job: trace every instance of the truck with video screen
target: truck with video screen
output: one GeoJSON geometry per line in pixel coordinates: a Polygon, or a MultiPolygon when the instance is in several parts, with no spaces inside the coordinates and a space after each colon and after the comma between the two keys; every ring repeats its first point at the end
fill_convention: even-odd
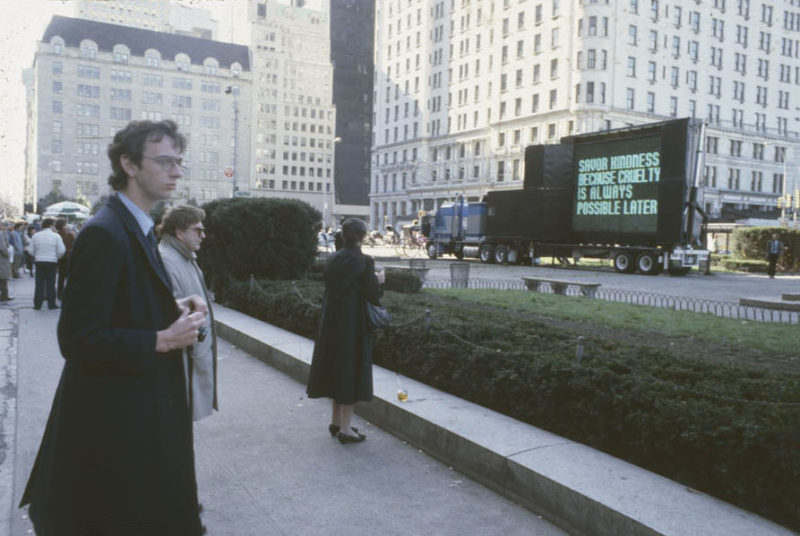
{"type": "Polygon", "coordinates": [[[469,203],[462,198],[443,205],[422,224],[428,238],[428,255],[433,258],[448,254],[494,263],[522,263],[548,256],[559,259],[608,258],[616,271],[624,273],[636,272],[653,275],[666,270],[673,274],[683,274],[708,262],[709,254],[705,244],[706,215],[703,210],[703,191],[700,185],[704,124],[690,118],[564,137],[556,144],[526,147],[524,180],[522,189],[490,191],[481,202],[469,203]]]}

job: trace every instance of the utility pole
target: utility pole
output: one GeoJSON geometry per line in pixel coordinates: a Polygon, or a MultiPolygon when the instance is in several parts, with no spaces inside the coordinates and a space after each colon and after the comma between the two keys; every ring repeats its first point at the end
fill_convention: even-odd
{"type": "Polygon", "coordinates": [[[234,121],[233,166],[232,189],[232,197],[236,197],[238,190],[237,182],[238,172],[237,159],[238,137],[238,96],[239,92],[238,89],[233,86],[228,86],[225,91],[225,93],[233,96],[234,116],[234,121]]]}

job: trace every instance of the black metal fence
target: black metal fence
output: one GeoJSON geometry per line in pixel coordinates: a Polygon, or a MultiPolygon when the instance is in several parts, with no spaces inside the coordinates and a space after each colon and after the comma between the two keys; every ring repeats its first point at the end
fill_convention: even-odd
{"type": "MultiPolygon", "coordinates": [[[[608,301],[708,314],[720,317],[756,322],[791,324],[800,324],[800,313],[797,312],[741,305],[739,303],[701,298],[664,295],[638,291],[599,287],[594,298],[608,301]]],[[[461,288],[503,290],[527,290],[525,283],[520,279],[479,279],[474,278],[453,282],[449,279],[427,279],[422,287],[438,289],[461,288]]],[[[563,294],[580,298],[582,292],[578,286],[568,286],[563,294]]],[[[538,292],[555,293],[547,283],[541,283],[538,292]]]]}

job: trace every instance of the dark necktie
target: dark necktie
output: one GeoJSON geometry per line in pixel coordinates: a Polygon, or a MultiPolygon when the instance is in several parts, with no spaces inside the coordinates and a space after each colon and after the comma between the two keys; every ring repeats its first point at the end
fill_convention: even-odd
{"type": "Polygon", "coordinates": [[[149,241],[151,248],[155,251],[153,252],[157,251],[157,247],[158,243],[153,230],[152,227],[147,235],[148,243],[149,241]]]}

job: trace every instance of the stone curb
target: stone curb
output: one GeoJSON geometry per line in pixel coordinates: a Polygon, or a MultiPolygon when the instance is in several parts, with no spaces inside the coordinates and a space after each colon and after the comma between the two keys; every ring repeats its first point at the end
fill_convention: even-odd
{"type": "MultiPolygon", "coordinates": [[[[696,535],[713,536],[789,535],[793,532],[758,516],[606,454],[442,392],[379,367],[373,366],[374,394],[372,403],[358,405],[356,410],[362,417],[412,444],[478,482],[522,505],[572,534],[611,536],[696,535]],[[395,395],[399,384],[409,392],[408,403],[398,402],[395,395]]],[[[238,312],[216,305],[215,316],[218,335],[301,383],[307,380],[313,341],[280,329],[238,312]]]]}
{"type": "Polygon", "coordinates": [[[765,298],[740,298],[739,304],[743,306],[747,306],[771,309],[785,311],[796,312],[800,312],[800,301],[784,300],[765,298]]]}

